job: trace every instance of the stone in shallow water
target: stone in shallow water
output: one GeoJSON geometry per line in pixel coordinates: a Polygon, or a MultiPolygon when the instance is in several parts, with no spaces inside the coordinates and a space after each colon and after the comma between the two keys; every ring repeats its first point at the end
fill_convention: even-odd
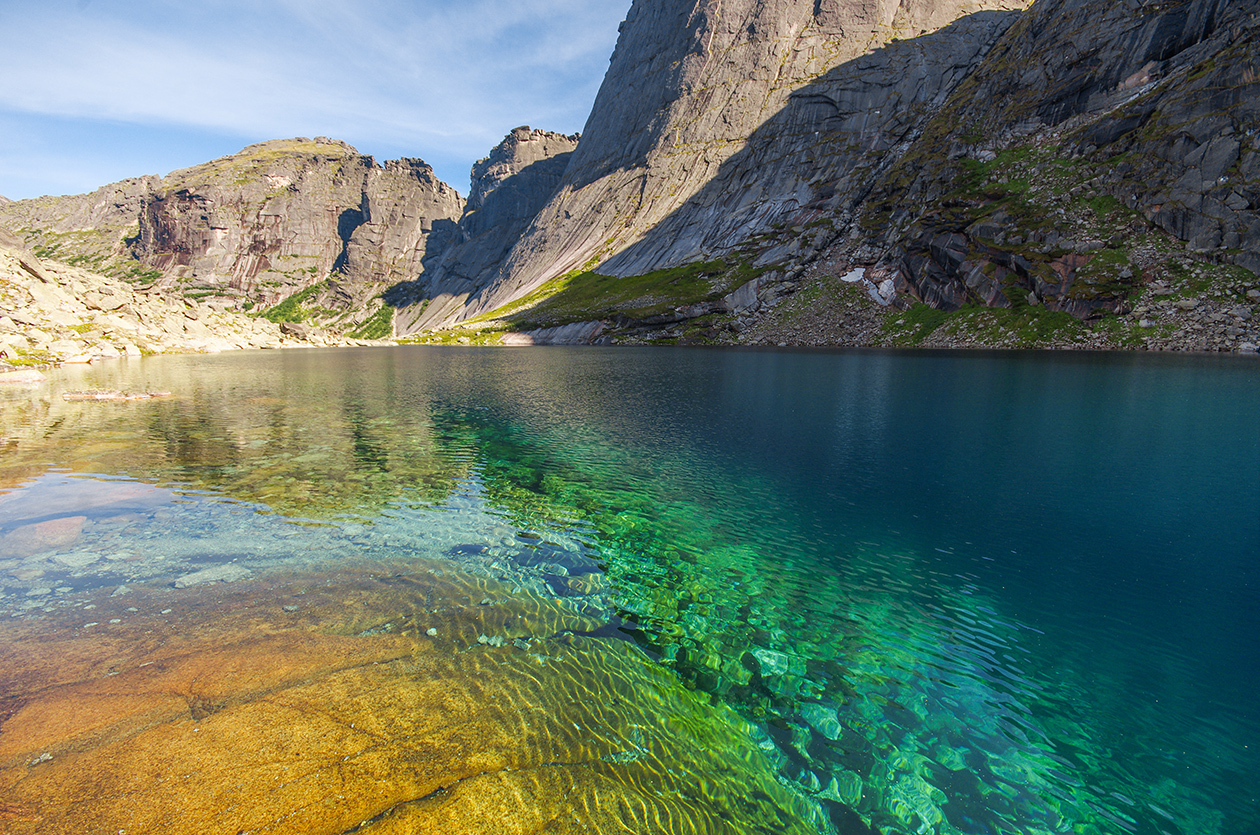
{"type": "Polygon", "coordinates": [[[838,740],[843,733],[843,729],[838,719],[835,709],[826,705],[817,703],[809,703],[801,707],[801,715],[813,729],[830,740],[838,740]]]}
{"type": "Polygon", "coordinates": [[[209,583],[228,582],[234,582],[249,577],[252,572],[243,566],[232,564],[226,564],[183,575],[174,581],[175,588],[181,589],[209,583]]]}
{"type": "Polygon", "coordinates": [[[87,520],[85,516],[70,516],[46,520],[21,526],[14,529],[0,539],[0,551],[10,557],[23,557],[58,548],[62,548],[72,545],[78,541],[82,533],[83,526],[87,520]]]}

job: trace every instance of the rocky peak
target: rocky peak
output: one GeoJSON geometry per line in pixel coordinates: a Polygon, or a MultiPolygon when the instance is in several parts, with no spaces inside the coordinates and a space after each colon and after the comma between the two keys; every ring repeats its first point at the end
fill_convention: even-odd
{"type": "Polygon", "coordinates": [[[425,261],[423,273],[418,280],[397,288],[388,296],[392,303],[405,307],[396,320],[396,331],[404,334],[441,324],[460,315],[469,296],[499,278],[502,264],[509,251],[556,192],[578,141],[578,137],[523,127],[513,129],[487,157],[474,164],[472,171],[472,192],[456,233],[458,244],[425,261]]]}
{"type": "Polygon", "coordinates": [[[791,92],[830,69],[895,38],[917,36],[968,13],[988,9],[1018,9],[1027,5],[1019,0],[892,2],[847,2],[820,0],[812,4],[777,0],[636,0],[627,15],[611,64],[562,185],[523,240],[513,250],[501,278],[470,305],[469,315],[486,310],[529,291],[552,276],[604,262],[683,206],[717,175],[723,163],[743,147],[748,137],[782,108],[791,92]]]}
{"type": "Polygon", "coordinates": [[[500,144],[493,149],[488,156],[473,164],[471,179],[471,190],[468,200],[468,211],[474,211],[482,207],[489,195],[502,183],[535,163],[572,152],[577,147],[579,135],[568,135],[521,126],[511,131],[500,144]]]}
{"type": "Polygon", "coordinates": [[[242,304],[270,304],[336,273],[341,286],[362,286],[355,298],[417,273],[435,224],[453,220],[462,212],[463,202],[454,190],[437,179],[429,165],[415,158],[392,161],[380,166],[344,142],[320,138],[267,141],[212,162],[170,174],[143,207],[135,255],[163,273],[168,286],[184,285],[237,299],[242,304]]]}

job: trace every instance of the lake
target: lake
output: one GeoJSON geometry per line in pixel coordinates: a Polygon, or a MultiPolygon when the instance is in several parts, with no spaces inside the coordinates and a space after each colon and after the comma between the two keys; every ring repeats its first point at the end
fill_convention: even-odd
{"type": "Polygon", "coordinates": [[[0,829],[11,832],[626,832],[1247,835],[1260,827],[1260,367],[1253,358],[1122,354],[563,348],[489,349],[409,347],[152,357],[54,370],[41,388],[0,390],[0,829]],[[96,388],[171,396],[121,402],[64,400],[62,393],[96,388]]]}

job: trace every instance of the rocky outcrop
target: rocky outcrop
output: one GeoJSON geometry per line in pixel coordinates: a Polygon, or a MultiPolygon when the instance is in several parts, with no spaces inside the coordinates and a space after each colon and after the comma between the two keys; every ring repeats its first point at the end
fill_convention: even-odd
{"type": "Polygon", "coordinates": [[[1151,279],[1134,261],[1134,247],[1150,224],[1174,234],[1211,259],[1260,270],[1260,166],[1254,134],[1260,126],[1260,88],[1255,40],[1257,4],[1204,0],[1168,4],[1090,3],[1079,0],[1041,0],[1006,34],[873,192],[864,210],[874,249],[884,252],[882,269],[897,280],[898,291],[936,307],[952,310],[968,302],[1005,307],[1027,302],[1083,316],[1127,312],[1128,299],[1151,279]],[[1102,198],[1114,198],[1131,214],[1125,223],[1114,222],[1125,213],[1103,210],[1102,198]]]}
{"type": "Polygon", "coordinates": [[[143,270],[130,254],[129,243],[138,233],[138,218],[146,202],[160,185],[160,178],[149,176],[128,179],[104,186],[86,195],[48,196],[0,204],[0,223],[21,237],[25,245],[38,255],[85,267],[117,276],[138,274],[143,270]]]}
{"type": "MultiPolygon", "coordinates": [[[[561,187],[508,258],[502,276],[471,299],[465,315],[474,315],[528,292],[553,276],[606,263],[683,207],[721,172],[722,165],[745,146],[746,139],[784,107],[789,95],[827,71],[899,36],[916,36],[943,26],[961,15],[987,8],[1021,8],[1024,3],[894,2],[853,3],[825,0],[810,4],[786,2],[649,2],[638,0],[628,13],[611,65],[561,187]]],[[[700,234],[651,258],[644,251],[612,268],[638,271],[705,256],[700,234]]],[[[759,199],[785,199],[774,180],[757,181],[752,189],[759,199]]]]}
{"type": "Polygon", "coordinates": [[[265,141],[233,155],[159,177],[138,178],[107,186],[89,195],[39,198],[0,206],[0,220],[15,230],[37,253],[140,281],[170,295],[213,299],[218,306],[245,309],[270,306],[303,289],[319,285],[319,303],[340,313],[365,305],[389,285],[416,277],[425,261],[455,241],[455,222],[463,212],[463,200],[419,159],[403,159],[379,165],[345,143],[321,138],[265,141]]]}
{"type": "Polygon", "coordinates": [[[416,281],[393,289],[386,299],[403,309],[398,314],[395,329],[400,334],[414,333],[449,320],[461,313],[470,295],[499,278],[505,257],[544,205],[554,195],[578,142],[578,137],[522,127],[516,128],[486,157],[473,165],[471,192],[456,232],[457,244],[447,247],[441,255],[426,262],[424,272],[416,281]]]}
{"type": "Polygon", "coordinates": [[[0,351],[6,364],[29,365],[82,362],[164,352],[214,352],[242,348],[271,348],[298,344],[302,341],[284,338],[278,326],[268,321],[210,307],[193,300],[175,299],[157,290],[139,291],[127,282],[41,258],[23,248],[19,237],[0,229],[0,351]]]}
{"type": "Polygon", "coordinates": [[[353,300],[415,275],[426,257],[449,242],[464,203],[455,191],[435,178],[432,169],[420,160],[402,159],[379,166],[344,143],[321,139],[272,141],[251,146],[238,154],[169,175],[141,211],[139,237],[133,249],[140,260],[162,271],[167,288],[180,285],[266,306],[334,275],[339,285],[357,287],[348,296],[353,300]]]}

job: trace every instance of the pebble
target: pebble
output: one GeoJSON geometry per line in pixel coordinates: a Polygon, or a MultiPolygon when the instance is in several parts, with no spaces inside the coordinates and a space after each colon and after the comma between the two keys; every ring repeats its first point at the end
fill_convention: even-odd
{"type": "Polygon", "coordinates": [[[437,629],[432,627],[426,630],[426,635],[430,637],[436,637],[438,633],[437,629]]]}

